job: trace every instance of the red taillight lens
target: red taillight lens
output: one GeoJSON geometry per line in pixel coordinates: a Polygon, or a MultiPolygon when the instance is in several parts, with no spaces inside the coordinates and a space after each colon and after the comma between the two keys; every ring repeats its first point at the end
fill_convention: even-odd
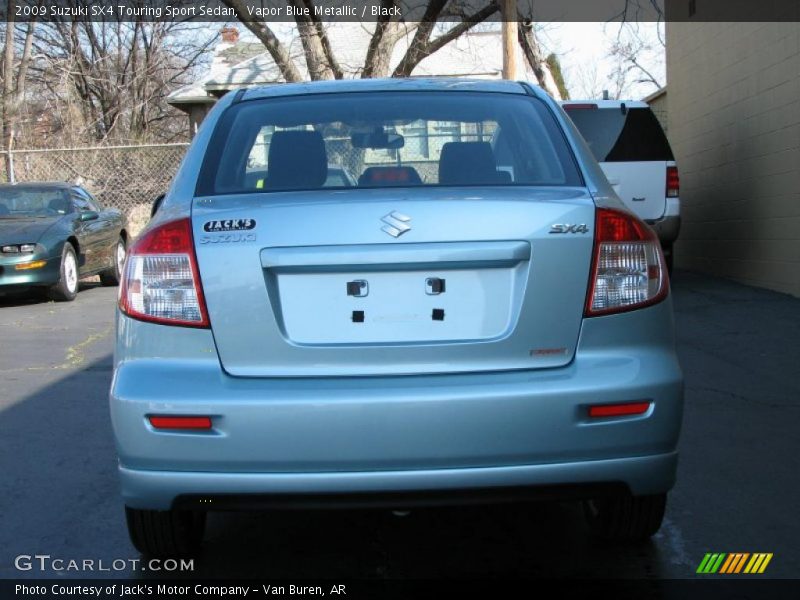
{"type": "Polygon", "coordinates": [[[188,218],[166,223],[149,231],[132,245],[127,255],[120,292],[119,306],[124,313],[134,318],[158,323],[197,327],[208,327],[209,323],[194,251],[191,222],[188,218]]]}
{"type": "Polygon", "coordinates": [[[585,311],[587,317],[626,311],[654,304],[666,297],[668,290],[668,280],[662,251],[656,235],[647,225],[631,214],[614,209],[598,208],[596,212],[595,235],[592,270],[585,311]]]}
{"type": "Polygon", "coordinates": [[[152,426],[157,429],[190,430],[210,430],[212,426],[211,418],[206,416],[161,416],[151,415],[148,418],[152,426]]]}
{"type": "Polygon", "coordinates": [[[646,413],[652,403],[649,402],[638,402],[634,403],[613,404],[599,405],[594,405],[589,407],[589,416],[593,418],[610,417],[638,415],[646,413]]]}
{"type": "Polygon", "coordinates": [[[668,166],[666,169],[666,197],[678,197],[680,185],[679,175],[677,167],[673,166],[668,166]]]}
{"type": "Polygon", "coordinates": [[[570,103],[568,104],[563,104],[562,108],[567,111],[574,110],[588,110],[597,109],[599,105],[592,103],[570,103]]]}

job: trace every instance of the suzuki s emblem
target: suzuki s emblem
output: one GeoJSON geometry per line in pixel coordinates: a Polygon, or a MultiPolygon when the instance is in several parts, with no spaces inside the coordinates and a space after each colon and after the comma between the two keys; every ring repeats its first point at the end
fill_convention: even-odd
{"type": "Polygon", "coordinates": [[[411,218],[403,214],[396,211],[394,211],[382,217],[381,221],[385,224],[381,229],[393,237],[397,238],[411,230],[410,222],[411,218]]]}

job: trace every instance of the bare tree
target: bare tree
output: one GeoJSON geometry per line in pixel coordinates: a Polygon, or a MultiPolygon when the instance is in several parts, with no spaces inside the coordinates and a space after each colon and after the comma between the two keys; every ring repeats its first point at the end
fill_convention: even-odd
{"type": "Polygon", "coordinates": [[[520,20],[518,28],[518,40],[523,52],[526,61],[531,68],[540,86],[552,96],[557,99],[562,99],[562,95],[554,78],[549,66],[547,56],[542,50],[541,46],[538,41],[534,24],[530,21],[523,21],[520,14],[520,20]]]}
{"type": "Polygon", "coordinates": [[[483,22],[500,9],[496,2],[490,2],[484,7],[471,14],[461,14],[462,21],[456,24],[436,37],[432,39],[431,34],[437,19],[442,15],[448,0],[432,0],[428,5],[425,12],[406,53],[392,74],[393,77],[409,77],[414,69],[421,61],[471,29],[477,24],[483,22]]]}
{"type": "Polygon", "coordinates": [[[85,142],[87,138],[97,141],[115,140],[127,143],[131,141],[170,140],[185,133],[184,118],[166,103],[166,96],[178,86],[191,81],[196,70],[207,57],[207,51],[216,38],[203,27],[184,23],[106,20],[92,22],[72,20],[41,23],[32,41],[34,60],[30,69],[30,81],[41,92],[31,103],[31,109],[46,112],[53,131],[71,131],[85,142]]]}
{"type": "MultiPolygon", "coordinates": [[[[494,0],[487,1],[485,5],[471,13],[465,13],[460,3],[453,0],[431,0],[426,4],[419,22],[402,22],[392,9],[401,6],[403,0],[381,0],[382,15],[378,17],[372,31],[360,73],[361,78],[383,77],[387,76],[402,77],[409,76],[421,61],[496,13],[500,8],[494,0]],[[396,67],[390,72],[392,55],[398,42],[414,33],[405,53],[396,67]],[[446,24],[442,32],[435,26],[446,24]]],[[[314,0],[291,0],[293,5],[308,8],[311,16],[294,16],[303,49],[309,79],[339,79],[345,76],[330,43],[325,26],[314,14],[314,0]]],[[[303,80],[302,72],[285,45],[267,23],[254,16],[249,17],[244,0],[221,0],[228,6],[236,10],[241,22],[262,42],[272,58],[285,81],[295,82],[303,80]]]]}
{"type": "Polygon", "coordinates": [[[656,27],[657,37],[655,41],[645,36],[638,25],[630,22],[624,22],[620,26],[616,39],[613,43],[609,52],[609,56],[617,61],[616,77],[623,89],[628,82],[652,84],[657,89],[662,87],[662,83],[651,67],[645,65],[652,62],[652,56],[657,53],[663,54],[664,48],[663,36],[661,34],[661,23],[656,27]]]}
{"type": "MultiPolygon", "coordinates": [[[[487,0],[482,4],[475,2],[464,3],[457,0],[429,0],[423,4],[411,6],[403,0],[380,0],[381,14],[371,28],[363,62],[357,72],[361,78],[386,77],[408,77],[423,60],[459,37],[484,23],[499,11],[497,0],[487,0]],[[410,13],[418,15],[419,21],[405,21],[393,15],[399,7],[411,9],[410,13]],[[397,46],[404,39],[410,40],[397,65],[392,68],[391,60],[397,46]]],[[[314,14],[315,0],[290,0],[294,6],[307,8],[309,15],[294,16],[301,45],[309,79],[341,79],[347,75],[333,49],[325,25],[314,14]]],[[[284,81],[296,82],[304,80],[303,70],[274,29],[258,17],[249,15],[244,0],[221,0],[224,4],[236,10],[240,20],[263,44],[272,58],[284,81]]],[[[534,25],[520,14],[519,42],[526,60],[540,85],[556,98],[562,97],[549,67],[547,56],[541,51],[534,25]]]]}
{"type": "Polygon", "coordinates": [[[573,90],[572,97],[577,98],[601,98],[604,88],[599,76],[597,61],[591,61],[576,65],[575,69],[571,73],[570,81],[573,85],[573,90]]]}
{"type": "Polygon", "coordinates": [[[2,130],[0,134],[3,148],[6,152],[4,156],[7,179],[12,179],[12,160],[10,152],[13,148],[18,133],[19,109],[25,94],[25,87],[31,59],[33,37],[36,27],[36,22],[32,19],[24,28],[24,32],[20,59],[16,61],[17,33],[17,25],[14,19],[15,15],[15,0],[7,0],[7,19],[3,44],[2,79],[2,130]]]}
{"type": "Polygon", "coordinates": [[[581,55],[581,61],[569,60],[568,76],[573,98],[602,98],[606,93],[610,99],[641,97],[663,86],[664,82],[664,47],[658,39],[662,25],[650,23],[614,23],[603,26],[605,41],[597,53],[590,56],[581,55]]]}

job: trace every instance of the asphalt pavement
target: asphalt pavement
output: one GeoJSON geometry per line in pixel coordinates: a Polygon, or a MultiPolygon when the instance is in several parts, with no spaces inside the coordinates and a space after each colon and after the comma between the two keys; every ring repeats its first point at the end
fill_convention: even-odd
{"type": "MultiPolygon", "coordinates": [[[[691,578],[706,552],[767,552],[775,554],[763,577],[794,578],[800,573],[800,520],[797,515],[800,492],[800,299],[680,271],[673,282],[680,359],[686,375],[686,404],[678,482],[670,497],[664,527],[649,543],[632,546],[608,546],[588,537],[579,504],[550,503],[416,510],[403,517],[383,511],[359,511],[211,514],[204,553],[196,559],[191,577],[360,578],[447,578],[512,575],[570,577],[691,578]]],[[[113,576],[148,577],[137,570],[102,572],[16,570],[16,556],[46,554],[54,558],[111,562],[139,558],[127,537],[116,475],[116,459],[107,405],[107,393],[112,375],[113,317],[117,290],[88,283],[73,303],[30,301],[17,297],[0,297],[0,578],[113,576]]]]}

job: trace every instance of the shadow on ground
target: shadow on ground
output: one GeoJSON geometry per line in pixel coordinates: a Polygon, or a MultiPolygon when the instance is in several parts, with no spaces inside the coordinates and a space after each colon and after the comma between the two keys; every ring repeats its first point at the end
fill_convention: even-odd
{"type": "MultiPolygon", "coordinates": [[[[614,577],[633,578],[691,577],[705,552],[775,552],[767,576],[795,577],[798,568],[796,503],[799,487],[794,458],[799,448],[800,388],[796,376],[800,355],[800,299],[679,272],[674,283],[679,352],[686,375],[687,400],[677,486],[670,496],[666,524],[652,542],[632,547],[603,545],[589,539],[579,506],[573,503],[508,505],[415,511],[402,518],[385,511],[360,511],[211,514],[205,547],[189,577],[358,578],[454,578],[484,576],[614,577]]],[[[116,459],[106,403],[111,376],[111,356],[107,355],[80,368],[18,374],[29,379],[21,397],[8,399],[0,417],[0,577],[87,576],[80,572],[17,572],[12,565],[15,555],[40,553],[67,559],[138,559],[127,538],[116,476],[116,459]]],[[[53,332],[31,332],[42,346],[61,343],[53,332]]],[[[146,572],[92,573],[93,576],[143,577],[146,572]]]]}
{"type": "MultiPolygon", "coordinates": [[[[41,288],[27,288],[16,291],[0,293],[0,308],[7,307],[24,306],[42,304],[53,302],[47,295],[46,290],[41,288]]],[[[97,277],[93,277],[79,282],[79,294],[84,291],[102,287],[97,277]]]]}

